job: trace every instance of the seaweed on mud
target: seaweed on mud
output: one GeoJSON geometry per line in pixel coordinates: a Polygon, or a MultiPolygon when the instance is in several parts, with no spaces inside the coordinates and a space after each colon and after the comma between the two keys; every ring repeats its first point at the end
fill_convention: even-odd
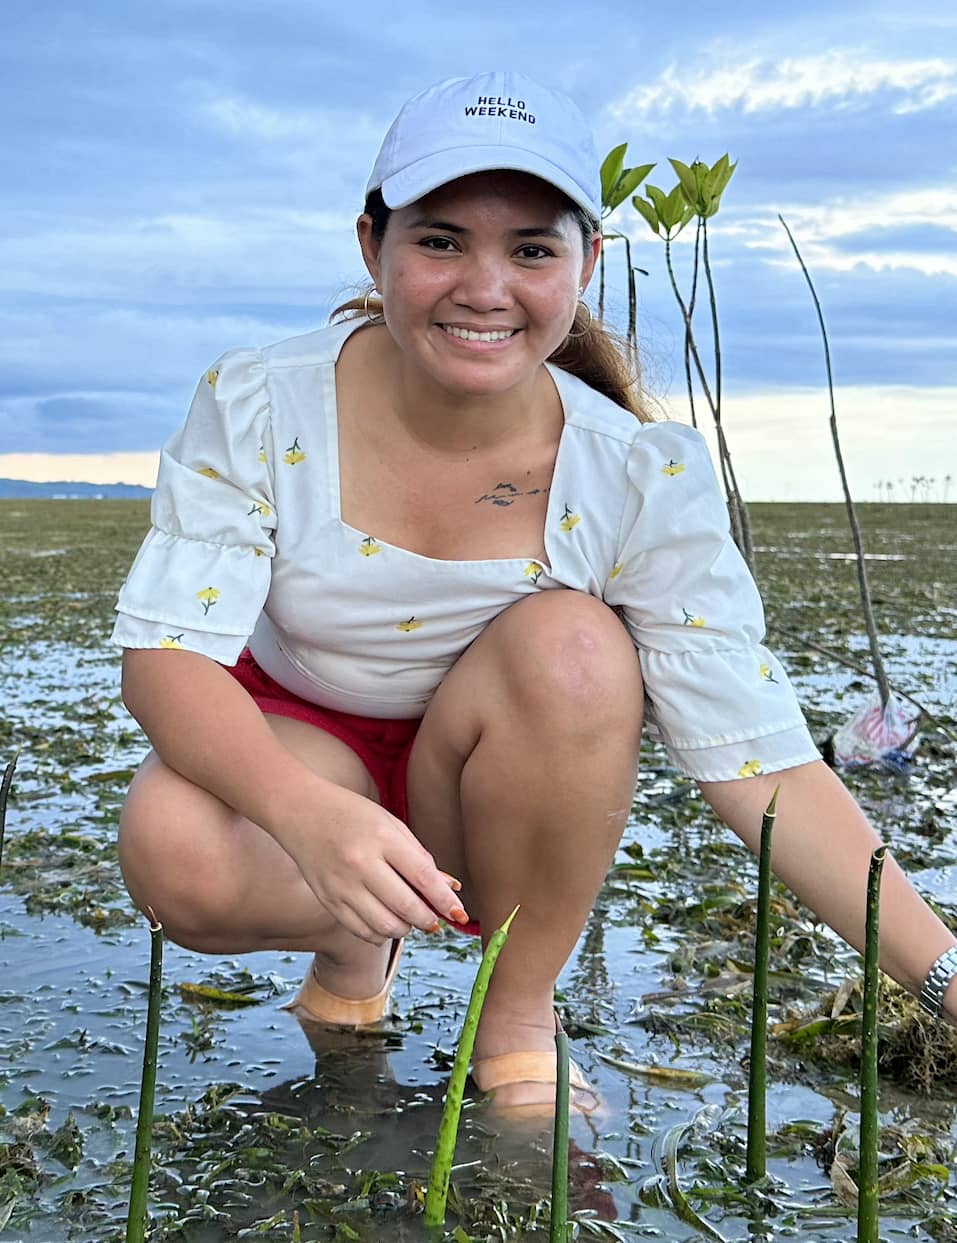
{"type": "MultiPolygon", "coordinates": [[[[927,1095],[946,1096],[957,1101],[957,1028],[933,1019],[922,1010],[914,996],[887,978],[883,982],[880,1016],[879,1066],[883,1075],[906,1088],[927,1095]]],[[[819,1007],[812,1012],[779,1025],[774,1034],[782,1043],[800,1051],[801,1058],[814,1058],[826,1065],[856,1068],[860,1060],[860,981],[854,981],[851,989],[823,996],[819,1007]]]]}

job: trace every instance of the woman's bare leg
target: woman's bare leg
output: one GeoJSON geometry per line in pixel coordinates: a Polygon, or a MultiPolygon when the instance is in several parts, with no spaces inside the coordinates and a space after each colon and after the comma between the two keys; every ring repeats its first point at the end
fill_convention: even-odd
{"type": "MultiPolygon", "coordinates": [[[[131,897],[142,910],[151,905],[172,941],[200,952],[230,954],[271,949],[317,951],[317,975],[328,990],[347,999],[374,996],[381,986],[390,944],[377,948],[345,931],[321,906],[290,857],[264,830],[240,816],[214,796],[183,778],[150,753],[134,779],[120,819],[119,860],[131,897]]],[[[303,722],[267,714],[269,724],[283,743],[322,776],[377,802],[376,785],[362,762],[345,743],[303,722]]]]}
{"type": "MultiPolygon", "coordinates": [[[[554,983],[577,940],[620,839],[633,800],[643,696],[638,658],[624,626],[609,608],[585,594],[552,589],[512,606],[492,622],[451,670],[436,693],[417,736],[409,764],[410,827],[442,866],[461,878],[465,906],[490,934],[518,902],[522,907],[494,973],[476,1043],[476,1058],[519,1050],[554,1050],[552,1004],[554,983]]],[[[542,1086],[516,1085],[495,1094],[502,1105],[542,1099],[542,1086]]]]}

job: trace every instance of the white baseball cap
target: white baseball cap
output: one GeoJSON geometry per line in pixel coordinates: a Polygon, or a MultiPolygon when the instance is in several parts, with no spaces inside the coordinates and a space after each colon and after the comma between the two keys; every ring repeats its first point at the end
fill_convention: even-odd
{"type": "Polygon", "coordinates": [[[525,172],[550,183],[598,220],[602,217],[599,163],[590,128],[574,101],[516,72],[487,72],[471,78],[446,79],[431,86],[405,103],[385,137],[365,192],[379,189],[388,208],[404,207],[442,185],[471,173],[504,169],[525,172]]]}

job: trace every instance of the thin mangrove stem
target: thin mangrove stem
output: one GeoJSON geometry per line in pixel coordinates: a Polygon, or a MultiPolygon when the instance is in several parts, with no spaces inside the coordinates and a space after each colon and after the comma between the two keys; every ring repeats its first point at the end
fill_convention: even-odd
{"type": "Polygon", "coordinates": [[[867,884],[863,998],[861,1032],[860,1110],[858,1189],[858,1243],[878,1243],[878,1018],[880,975],[879,958],[879,910],[881,877],[887,850],[886,845],[881,845],[871,855],[867,884]]]}
{"type": "Polygon", "coordinates": [[[507,938],[510,926],[520,907],[516,906],[500,928],[489,939],[473,985],[451,1073],[429,1178],[425,1202],[424,1225],[433,1231],[444,1225],[451,1172],[466,1080],[481,1012],[494,966],[507,938]]]}
{"type": "Polygon", "coordinates": [[[627,336],[630,360],[632,367],[637,365],[638,352],[637,341],[637,294],[635,276],[635,271],[632,265],[631,242],[626,233],[621,236],[625,244],[628,291],[628,329],[627,336]]]}
{"type": "Polygon", "coordinates": [[[134,1157],[132,1182],[126,1231],[126,1243],[144,1243],[147,1221],[147,1204],[150,1164],[162,979],[163,947],[163,929],[151,908],[147,908],[150,923],[151,947],[148,1010],[134,1157]]]}
{"type": "MultiPolygon", "coordinates": [[[[686,327],[686,343],[716,428],[719,450],[718,457],[728,508],[733,537],[736,545],[744,557],[746,547],[745,536],[741,521],[740,502],[733,476],[729,471],[730,457],[724,437],[719,411],[706,376],[694,336],[689,310],[679,290],[672,263],[670,240],[665,238],[666,265],[673,293],[678,303],[686,327]]],[[[754,571],[753,565],[749,562],[749,570],[754,571]]]]}
{"type": "Polygon", "coordinates": [[[7,765],[0,785],[0,861],[2,861],[2,855],[5,833],[6,813],[9,795],[17,762],[19,757],[19,750],[7,765]]]}
{"type": "Polygon", "coordinates": [[[568,1233],[568,1166],[569,1144],[569,1055],[567,1034],[562,1029],[555,1034],[556,1052],[556,1101],[552,1161],[551,1203],[549,1243],[567,1243],[568,1233]]]}
{"type": "Polygon", "coordinates": [[[686,385],[688,394],[692,426],[697,428],[697,423],[691,367],[691,350],[690,345],[691,323],[696,305],[700,260],[700,247],[701,221],[700,216],[697,221],[697,226],[694,247],[691,284],[688,305],[688,313],[685,325],[684,358],[686,385]]]}
{"type": "Polygon", "coordinates": [[[759,855],[759,876],[757,900],[749,1072],[748,1121],[746,1155],[746,1180],[752,1183],[766,1177],[766,1053],[768,1006],[768,971],[771,877],[771,843],[779,786],[775,791],[762,819],[759,855]]]}
{"type": "Polygon", "coordinates": [[[606,266],[605,245],[606,239],[603,234],[599,257],[599,288],[597,312],[597,316],[600,321],[604,321],[605,299],[605,274],[606,266]]]}
{"type": "Polygon", "coordinates": [[[707,220],[701,218],[702,236],[702,257],[708,290],[712,324],[715,371],[715,420],[719,442],[719,452],[724,455],[733,490],[734,502],[736,506],[743,539],[742,553],[751,573],[755,577],[755,565],[749,513],[737,483],[722,423],[722,400],[723,372],[716,295],[709,254],[707,220]]]}
{"type": "Polygon", "coordinates": [[[829,345],[823,313],[812,279],[794,238],[783,216],[779,214],[778,218],[787,235],[809,288],[815,307],[823,341],[830,408],[830,425],[834,449],[844,494],[846,509],[854,543],[860,594],[875,676],[880,692],[882,707],[887,707],[890,690],[882,658],[864,557],[863,541],[849,487],[838,433],[829,345]]]}

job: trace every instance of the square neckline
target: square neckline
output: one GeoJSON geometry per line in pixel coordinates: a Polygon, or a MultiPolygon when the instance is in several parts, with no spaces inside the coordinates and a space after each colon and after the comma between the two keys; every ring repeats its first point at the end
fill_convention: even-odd
{"type": "MultiPolygon", "coordinates": [[[[569,423],[569,413],[562,387],[556,374],[557,369],[545,361],[544,366],[554,385],[562,409],[563,425],[555,458],[544,520],[543,543],[545,550],[545,558],[527,555],[523,556],[492,558],[453,559],[431,557],[374,536],[376,543],[389,550],[437,566],[527,565],[531,562],[541,565],[546,574],[551,575],[553,559],[550,552],[549,538],[555,492],[554,484],[567,440],[566,433],[569,423]]],[[[328,441],[330,452],[330,483],[333,492],[331,510],[338,527],[364,539],[370,537],[370,532],[361,530],[344,521],[341,512],[341,476],[338,397],[336,381],[336,367],[344,344],[354,332],[367,326],[360,320],[345,321],[348,329],[337,342],[333,355],[327,362],[325,414],[328,422],[328,441]]]]}

